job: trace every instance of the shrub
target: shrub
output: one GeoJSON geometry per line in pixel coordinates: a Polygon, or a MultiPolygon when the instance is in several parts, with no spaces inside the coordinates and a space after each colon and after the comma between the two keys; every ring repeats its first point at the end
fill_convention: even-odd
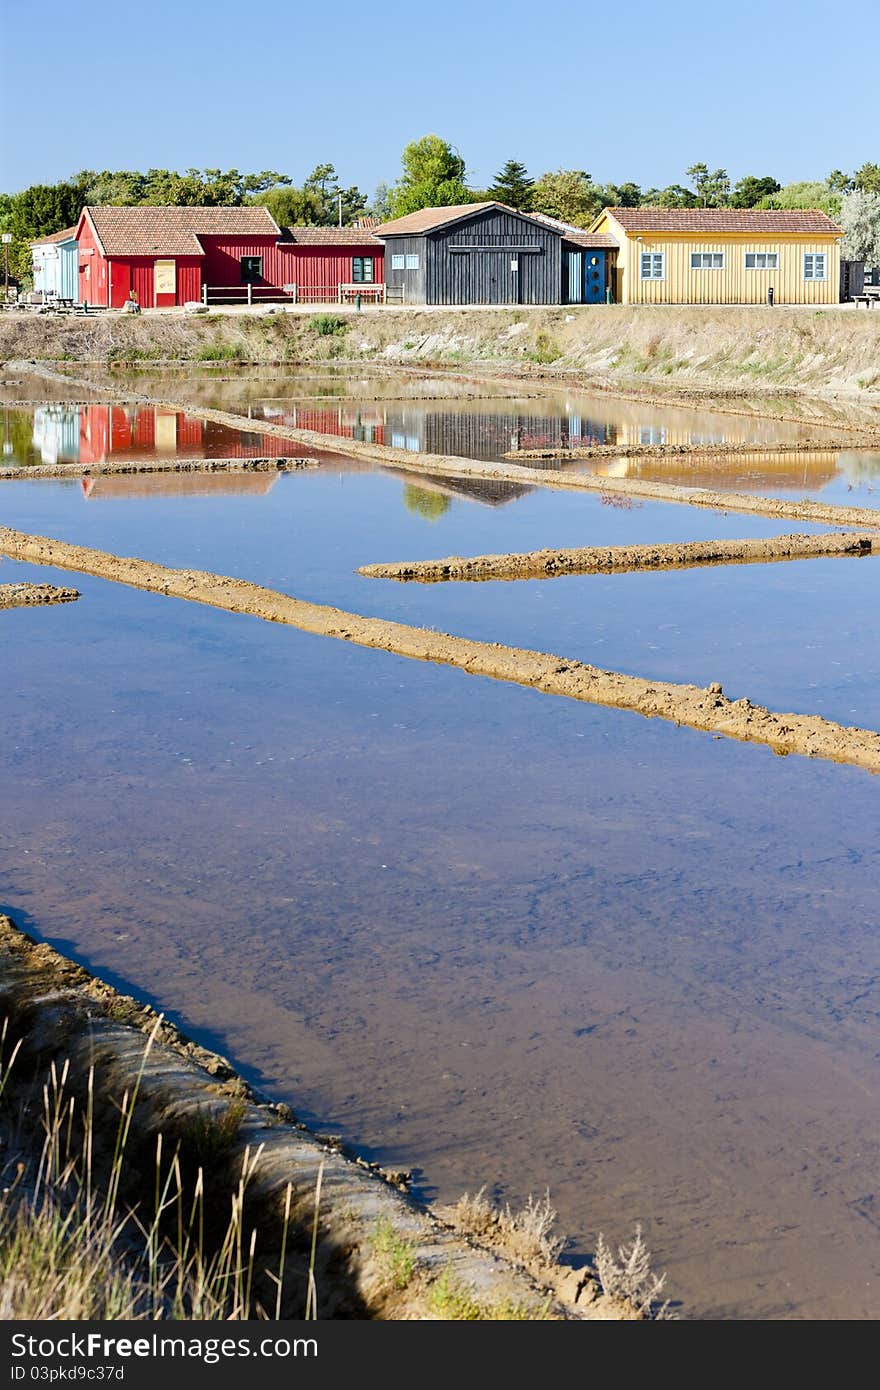
{"type": "Polygon", "coordinates": [[[315,316],[309,321],[308,328],[320,336],[340,335],[348,331],[349,325],[344,319],[336,315],[320,314],[315,316]]]}

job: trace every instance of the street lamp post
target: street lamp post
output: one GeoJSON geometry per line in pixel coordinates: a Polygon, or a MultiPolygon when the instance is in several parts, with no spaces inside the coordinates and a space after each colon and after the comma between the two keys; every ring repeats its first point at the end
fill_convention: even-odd
{"type": "Polygon", "coordinates": [[[2,241],[4,249],[4,302],[8,302],[9,280],[9,245],[12,241],[12,235],[9,233],[2,233],[2,241]]]}

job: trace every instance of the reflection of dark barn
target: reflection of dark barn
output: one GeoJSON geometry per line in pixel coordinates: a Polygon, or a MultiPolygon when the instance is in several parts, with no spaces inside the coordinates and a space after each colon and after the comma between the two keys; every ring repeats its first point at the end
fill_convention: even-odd
{"type": "Polygon", "coordinates": [[[549,218],[526,215],[495,201],[442,208],[427,208],[384,224],[375,231],[385,244],[385,278],[389,291],[406,304],[497,305],[604,302],[607,279],[606,259],[618,245],[608,234],[595,236],[549,218]]]}
{"type": "Polygon", "coordinates": [[[606,442],[606,427],[579,415],[517,414],[489,410],[471,411],[451,411],[413,408],[395,409],[389,406],[386,411],[385,442],[394,447],[420,452],[495,460],[511,450],[523,448],[562,448],[606,442]]]}

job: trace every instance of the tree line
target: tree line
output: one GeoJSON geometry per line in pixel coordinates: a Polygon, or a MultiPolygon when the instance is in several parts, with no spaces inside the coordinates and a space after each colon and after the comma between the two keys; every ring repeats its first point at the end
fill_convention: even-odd
{"type": "Polygon", "coordinates": [[[403,151],[400,177],[390,186],[381,182],[371,199],[356,186],[342,187],[332,163],[319,164],[298,187],[289,176],[270,169],[251,174],[234,169],[119,171],[84,170],[59,183],[34,185],[14,194],[0,194],[0,230],[12,233],[10,273],[21,279],[30,271],[30,241],[74,225],[84,205],[266,206],[279,225],[321,226],[350,225],[369,215],[383,222],[429,206],[447,206],[495,199],[519,210],[544,214],[578,227],[588,227],[605,206],[684,208],[820,208],[839,221],[845,232],[844,255],[880,264],[880,165],[868,161],[850,175],[836,168],[823,180],[782,184],[770,175],[747,175],[732,184],[727,171],[698,161],[684,171],[685,183],[643,188],[634,182],[598,183],[585,170],[557,169],[532,178],[522,161],[507,159],[488,188],[473,187],[462,155],[447,141],[432,133],[408,144],[403,151]]]}

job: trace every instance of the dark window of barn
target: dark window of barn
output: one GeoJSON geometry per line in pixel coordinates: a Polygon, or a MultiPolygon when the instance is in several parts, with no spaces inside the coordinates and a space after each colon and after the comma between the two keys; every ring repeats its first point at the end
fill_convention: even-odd
{"type": "Polygon", "coordinates": [[[353,264],[352,279],[353,283],[373,283],[374,277],[374,261],[372,257],[353,257],[353,264]]]}
{"type": "Polygon", "coordinates": [[[262,264],[263,258],[259,256],[245,256],[240,259],[241,271],[241,284],[257,284],[262,282],[262,264]]]}

